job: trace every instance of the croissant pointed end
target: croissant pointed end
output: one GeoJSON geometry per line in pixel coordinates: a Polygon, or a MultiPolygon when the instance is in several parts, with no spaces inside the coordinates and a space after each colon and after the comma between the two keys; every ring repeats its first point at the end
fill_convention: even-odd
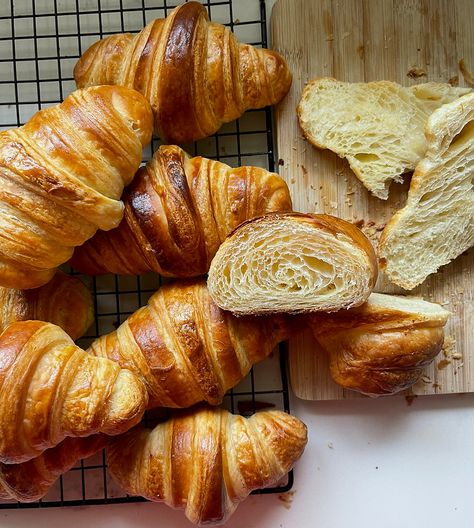
{"type": "Polygon", "coordinates": [[[102,45],[102,41],[98,41],[91,45],[87,50],[80,58],[76,64],[73,71],[73,75],[77,88],[83,88],[95,84],[92,74],[97,54],[102,45]]]}
{"type": "Polygon", "coordinates": [[[292,75],[288,66],[284,58],[279,53],[272,50],[263,50],[265,54],[264,62],[266,75],[268,84],[271,87],[272,95],[271,105],[279,103],[286,95],[291,87],[292,79],[292,75]]]}

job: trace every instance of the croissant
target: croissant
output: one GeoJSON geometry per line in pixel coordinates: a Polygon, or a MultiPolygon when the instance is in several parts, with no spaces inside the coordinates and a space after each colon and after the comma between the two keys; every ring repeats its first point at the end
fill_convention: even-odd
{"type": "Polygon", "coordinates": [[[276,52],[239,43],[229,29],[223,25],[210,22],[205,8],[198,2],[189,2],[174,9],[167,18],[152,21],[138,34],[134,36],[128,33],[110,36],[93,44],[80,59],[74,69],[74,77],[78,87],[109,84],[121,85],[136,89],[145,96],[153,108],[155,132],[168,143],[185,143],[209,136],[218,130],[222,124],[240,117],[248,108],[259,108],[278,103],[287,93],[291,84],[291,74],[283,58],[276,52]]]}
{"type": "Polygon", "coordinates": [[[309,319],[315,338],[324,350],[329,354],[331,375],[336,383],[346,388],[374,396],[396,393],[414,384],[421,376],[424,368],[434,359],[441,349],[444,337],[443,329],[450,314],[440,306],[420,299],[372,293],[367,302],[359,307],[330,314],[312,314],[309,319]]]}
{"type": "Polygon", "coordinates": [[[253,167],[242,167],[234,169],[220,162],[200,157],[191,158],[178,146],[161,146],[150,162],[139,170],[131,185],[127,188],[123,199],[125,203],[125,216],[118,228],[106,233],[100,231],[90,240],[76,250],[71,263],[76,269],[84,273],[96,275],[105,273],[136,274],[153,271],[165,276],[190,277],[206,274],[212,259],[221,243],[230,232],[244,220],[272,211],[290,211],[292,207],[288,187],[282,178],[261,168],[253,167]]]}
{"type": "Polygon", "coordinates": [[[185,509],[185,515],[192,522],[200,525],[224,523],[239,505],[253,490],[274,485],[285,476],[301,455],[307,442],[307,428],[300,420],[280,411],[270,411],[260,412],[247,419],[218,408],[204,408],[176,416],[150,430],[140,426],[113,440],[107,451],[108,464],[111,474],[130,495],[141,495],[156,502],[165,502],[169,507],[185,509]]]}
{"type": "Polygon", "coordinates": [[[91,456],[104,448],[109,441],[109,436],[100,434],[82,438],[67,438],[56,446],[45,451],[38,457],[20,464],[6,464],[0,463],[0,499],[12,499],[22,502],[32,502],[43,498],[59,477],[70,469],[81,459],[91,456]]]}
{"type": "Polygon", "coordinates": [[[377,280],[377,259],[372,245],[359,229],[344,220],[327,215],[315,215],[295,213],[274,213],[243,223],[221,245],[210,266],[208,281],[209,293],[218,306],[237,314],[260,314],[280,312],[298,313],[317,311],[329,312],[362,304],[368,297],[377,280]]]}
{"type": "Polygon", "coordinates": [[[237,384],[250,370],[253,364],[266,358],[277,344],[298,329],[298,321],[284,315],[264,318],[248,317],[237,318],[219,309],[211,300],[203,280],[180,281],[162,286],[148,301],[148,305],[135,312],[115,331],[99,338],[91,345],[89,352],[97,356],[110,358],[133,372],[145,383],[149,396],[149,407],[188,407],[203,400],[213,405],[220,404],[226,391],[237,384]]]}
{"type": "Polygon", "coordinates": [[[65,332],[53,324],[37,321],[24,321],[11,324],[0,336],[0,462],[11,464],[24,462],[39,455],[47,449],[55,446],[67,436],[87,436],[100,432],[112,435],[123,433],[139,421],[147,404],[145,388],[138,378],[112,361],[94,357],[77,347],[65,332]]]}
{"type": "Polygon", "coordinates": [[[10,324],[16,321],[39,320],[50,322],[59,326],[75,340],[82,336],[93,322],[94,314],[93,300],[89,289],[77,278],[64,274],[58,270],[51,281],[39,288],[30,290],[20,290],[0,287],[0,333],[10,324]]]}
{"type": "Polygon", "coordinates": [[[99,229],[107,230],[117,226],[123,215],[123,203],[119,201],[124,186],[130,182],[141,161],[142,147],[151,139],[152,117],[150,106],[140,94],[130,89],[117,87],[96,87],[74,92],[59,105],[39,111],[22,127],[0,132],[0,286],[24,289],[39,287],[52,279],[56,267],[70,258],[74,246],[80,245],[99,229]]]}

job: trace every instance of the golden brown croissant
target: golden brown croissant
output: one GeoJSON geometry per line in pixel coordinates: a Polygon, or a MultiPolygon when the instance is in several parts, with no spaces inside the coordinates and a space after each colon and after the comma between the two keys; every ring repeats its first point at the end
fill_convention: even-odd
{"type": "Polygon", "coordinates": [[[138,34],[134,36],[128,33],[110,36],[93,44],[80,59],[74,68],[74,77],[78,87],[108,84],[116,84],[133,88],[144,94],[153,108],[156,132],[169,143],[183,143],[209,136],[218,130],[222,124],[240,117],[245,110],[275,104],[285,96],[291,84],[291,75],[283,58],[276,52],[238,43],[232,32],[223,25],[210,22],[205,9],[199,2],[188,2],[178,7],[166,18],[152,21],[138,34]]]}
{"type": "Polygon", "coordinates": [[[247,419],[218,408],[202,408],[178,415],[150,430],[140,426],[113,440],[107,451],[109,469],[119,484],[130,494],[143,496],[153,501],[164,502],[169,506],[185,510],[186,517],[192,522],[200,525],[222,523],[232,514],[238,505],[253,490],[275,485],[284,477],[301,455],[307,442],[307,428],[301,421],[281,411],[260,412],[247,419]]]}
{"type": "Polygon", "coordinates": [[[74,267],[84,273],[96,275],[110,272],[120,274],[139,274],[151,270],[166,276],[183,277],[193,277],[207,273],[211,261],[221,243],[232,230],[245,220],[271,211],[290,211],[292,207],[288,187],[282,178],[261,168],[253,167],[242,167],[234,169],[222,163],[199,157],[190,158],[183,150],[176,146],[161,146],[147,165],[139,170],[132,183],[126,190],[123,199],[125,203],[125,215],[119,227],[106,233],[100,231],[90,240],[76,250],[71,263],[74,267]]]}
{"type": "Polygon", "coordinates": [[[407,388],[415,383],[421,377],[424,367],[431,363],[442,347],[444,336],[443,328],[450,314],[440,306],[420,299],[373,293],[364,305],[346,311],[342,310],[333,314],[316,314],[309,316],[309,321],[316,339],[329,355],[330,361],[330,371],[335,382],[344,387],[374,396],[395,393],[407,388]]]}
{"type": "Polygon", "coordinates": [[[151,139],[152,117],[150,106],[138,92],[123,87],[96,87],[74,92],[59,105],[39,111],[22,127],[0,132],[0,286],[24,289],[41,286],[53,277],[56,267],[70,258],[74,247],[83,243],[99,229],[107,230],[117,226],[123,215],[123,203],[119,200],[125,185],[130,182],[141,162],[142,147],[151,139]]]}
{"type": "Polygon", "coordinates": [[[139,376],[147,387],[149,398],[149,407],[188,407],[202,400],[214,405],[220,404],[226,391],[237,384],[250,370],[253,364],[266,358],[277,344],[298,329],[298,323],[289,316],[267,317],[236,317],[219,309],[209,297],[205,281],[180,281],[163,286],[148,300],[148,305],[135,312],[115,331],[96,340],[89,349],[92,354],[110,358],[139,376]]]}
{"type": "Polygon", "coordinates": [[[11,324],[0,336],[0,461],[6,463],[21,463],[37,456],[47,449],[55,446],[67,436],[87,436],[100,432],[112,435],[121,434],[139,421],[147,404],[147,396],[144,385],[133,373],[104,358],[96,358],[77,347],[65,332],[53,324],[37,321],[24,321],[11,324]]]}
{"type": "Polygon", "coordinates": [[[67,438],[56,446],[47,450],[37,457],[21,464],[6,464],[0,463],[0,499],[12,499],[22,502],[32,502],[41,499],[60,476],[73,467],[79,460],[93,455],[105,447],[111,438],[106,435],[100,434],[82,438],[67,438]]]}
{"type": "Polygon", "coordinates": [[[0,333],[10,324],[16,321],[35,320],[50,322],[59,326],[75,340],[82,336],[93,322],[94,314],[93,299],[90,291],[79,279],[65,274],[58,270],[51,281],[39,288],[27,290],[20,290],[0,287],[0,333]]]}

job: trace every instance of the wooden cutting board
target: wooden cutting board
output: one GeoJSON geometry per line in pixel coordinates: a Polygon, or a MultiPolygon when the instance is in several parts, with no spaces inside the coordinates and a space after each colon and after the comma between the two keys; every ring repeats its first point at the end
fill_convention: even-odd
{"type": "MultiPolygon", "coordinates": [[[[404,205],[410,177],[402,184],[392,184],[389,200],[385,201],[372,197],[353,174],[346,162],[330,152],[315,149],[302,137],[295,110],[306,82],[317,76],[329,76],[344,81],[370,81],[386,79],[406,85],[429,81],[448,82],[465,86],[463,75],[459,68],[459,60],[463,58],[468,71],[474,72],[474,0],[278,0],[272,12],[273,47],[285,56],[293,73],[293,83],[290,93],[276,111],[276,124],[280,174],[286,179],[291,191],[295,210],[306,212],[326,212],[357,223],[375,243],[383,226],[395,211],[404,205]]],[[[441,304],[452,313],[446,332],[445,348],[421,381],[413,387],[412,394],[442,394],[474,391],[474,252],[472,248],[409,293],[441,304]]],[[[296,395],[304,399],[321,400],[359,397],[337,386],[329,377],[326,359],[308,334],[290,342],[289,367],[291,385],[296,395]]],[[[377,285],[377,291],[400,293],[404,292],[381,277],[377,285]]]]}

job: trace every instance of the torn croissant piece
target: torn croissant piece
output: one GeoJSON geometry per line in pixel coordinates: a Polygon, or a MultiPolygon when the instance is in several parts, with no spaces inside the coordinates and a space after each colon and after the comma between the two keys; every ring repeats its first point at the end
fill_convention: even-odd
{"type": "Polygon", "coordinates": [[[100,86],[73,92],[61,104],[38,111],[24,126],[0,132],[0,286],[22,289],[36,288],[48,282],[54,276],[55,268],[69,259],[75,246],[82,244],[99,229],[108,230],[117,226],[122,218],[124,207],[120,199],[123,189],[132,179],[141,162],[142,149],[151,139],[152,115],[150,106],[142,95],[128,88],[100,86]]]}
{"type": "Polygon", "coordinates": [[[218,308],[211,300],[204,280],[180,281],[162,286],[148,301],[148,305],[135,312],[115,331],[96,340],[88,351],[96,356],[107,357],[134,372],[145,383],[149,396],[149,407],[187,407],[204,400],[213,405],[219,404],[226,392],[244,378],[254,364],[266,358],[278,343],[287,338],[300,327],[300,322],[290,316],[285,315],[269,317],[236,317],[218,308]]]}
{"type": "Polygon", "coordinates": [[[101,432],[110,435],[116,435],[126,431],[140,420],[147,404],[147,396],[144,385],[133,373],[120,367],[117,363],[104,358],[96,358],[77,347],[65,332],[53,324],[37,321],[14,322],[0,335],[0,462],[11,464],[25,462],[39,455],[45,450],[55,446],[67,437],[82,437],[101,432]]]}
{"type": "Polygon", "coordinates": [[[209,21],[206,9],[199,2],[188,2],[175,8],[166,18],[152,21],[141,32],[134,36],[129,33],[113,35],[94,43],[79,60],[74,69],[74,77],[78,87],[109,84],[121,85],[136,89],[146,97],[153,109],[155,121],[155,132],[168,143],[184,143],[210,136],[219,129],[222,124],[238,118],[248,109],[254,109],[278,103],[287,93],[291,84],[291,74],[284,59],[276,52],[239,43],[228,27],[209,21]]]}
{"type": "Polygon", "coordinates": [[[102,434],[81,438],[67,438],[56,446],[45,451],[38,457],[20,464],[6,464],[0,463],[0,499],[11,499],[23,502],[31,502],[39,500],[47,494],[49,490],[60,476],[76,465],[79,460],[89,457],[103,449],[111,441],[109,436],[102,434]]]}
{"type": "Polygon", "coordinates": [[[165,503],[170,507],[184,509],[186,517],[196,525],[224,523],[251,491],[275,485],[285,476],[302,454],[307,441],[307,428],[301,421],[281,411],[264,411],[247,418],[232,414],[220,408],[203,408],[179,414],[150,430],[140,426],[113,440],[107,451],[108,466],[112,475],[129,494],[143,496],[151,500],[165,503]]]}
{"type": "Polygon", "coordinates": [[[133,181],[124,193],[125,215],[119,227],[106,233],[100,231],[90,240],[76,250],[71,261],[72,266],[81,272],[94,275],[107,273],[136,274],[153,271],[165,276],[182,277],[193,277],[206,274],[217,249],[228,234],[243,221],[272,211],[290,211],[292,207],[288,187],[278,175],[256,167],[242,167],[234,169],[222,163],[201,157],[190,157],[178,146],[161,146],[145,167],[140,168],[133,181]]]}
{"type": "Polygon", "coordinates": [[[221,245],[211,264],[208,280],[208,289],[215,303],[223,309],[239,314],[260,314],[281,312],[294,313],[321,311],[329,312],[360,305],[367,299],[377,279],[377,264],[375,252],[370,242],[360,230],[348,222],[332,216],[292,213],[282,214],[276,213],[246,222],[237,228],[221,245]]]}
{"type": "Polygon", "coordinates": [[[312,314],[308,319],[315,337],[323,349],[329,354],[331,375],[336,383],[346,388],[374,396],[394,394],[411,386],[420,378],[425,367],[430,364],[442,348],[444,337],[444,327],[450,314],[439,305],[414,298],[372,293],[365,304],[359,307],[330,314],[312,314]]]}
{"type": "Polygon", "coordinates": [[[51,281],[39,288],[27,290],[20,290],[0,287],[0,333],[10,324],[16,321],[39,320],[53,323],[59,326],[75,340],[82,336],[93,322],[94,312],[93,299],[91,293],[81,280],[65,274],[58,270],[51,281]]]}

